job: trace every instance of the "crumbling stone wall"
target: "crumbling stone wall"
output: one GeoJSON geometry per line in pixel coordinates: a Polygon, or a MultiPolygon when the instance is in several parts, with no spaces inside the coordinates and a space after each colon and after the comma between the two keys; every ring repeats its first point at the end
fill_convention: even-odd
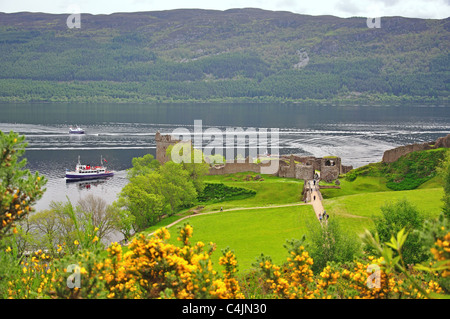
{"type": "Polygon", "coordinates": [[[334,166],[323,166],[320,172],[320,179],[321,179],[327,182],[332,182],[332,181],[337,179],[339,176],[340,171],[334,166]]]}
{"type": "Polygon", "coordinates": [[[387,163],[391,163],[397,161],[400,157],[412,152],[416,151],[420,151],[427,150],[431,149],[430,145],[426,143],[422,144],[414,144],[403,146],[398,147],[391,150],[389,150],[385,151],[383,155],[382,162],[387,163]]]}
{"type": "Polygon", "coordinates": [[[170,156],[167,155],[167,150],[170,145],[174,145],[179,142],[180,142],[180,140],[172,139],[172,135],[161,135],[159,131],[158,131],[155,136],[156,146],[156,160],[157,160],[162,164],[163,164],[170,160],[170,156]]]}
{"type": "Polygon", "coordinates": [[[217,175],[232,174],[242,172],[250,172],[261,173],[261,167],[266,166],[270,166],[270,163],[254,163],[252,158],[247,157],[244,162],[236,160],[232,161],[227,161],[226,163],[217,165],[210,167],[209,172],[210,175],[217,175]]]}
{"type": "Polygon", "coordinates": [[[400,157],[408,154],[415,151],[420,151],[433,149],[440,148],[450,148],[450,134],[446,136],[438,138],[435,142],[418,143],[402,146],[389,150],[385,151],[383,155],[382,162],[387,163],[391,163],[397,161],[400,157]]]}
{"type": "Polygon", "coordinates": [[[353,169],[353,166],[349,165],[341,165],[341,174],[345,174],[347,173],[353,169]]]}
{"type": "Polygon", "coordinates": [[[339,176],[342,172],[341,159],[338,157],[327,157],[321,159],[320,176],[320,178],[326,181],[327,182],[331,182],[339,177],[339,176]]]}
{"type": "Polygon", "coordinates": [[[295,167],[295,178],[297,179],[308,180],[312,180],[314,177],[314,173],[315,171],[312,165],[296,164],[295,167]]]}
{"type": "MultiPolygon", "coordinates": [[[[290,156],[281,156],[279,160],[279,166],[276,176],[308,180],[313,179],[316,170],[321,171],[321,178],[330,181],[337,179],[340,175],[352,169],[352,166],[342,166],[340,157],[319,158],[308,156],[299,156],[290,154],[290,156]]],[[[270,166],[271,162],[265,163],[254,163],[253,159],[248,157],[243,161],[236,160],[227,162],[221,165],[215,165],[209,168],[209,175],[217,175],[230,174],[242,172],[250,172],[261,173],[261,168],[265,166],[270,166]]],[[[155,136],[157,149],[156,150],[156,159],[162,164],[170,160],[170,156],[166,154],[167,150],[170,146],[181,141],[172,139],[170,135],[160,135],[159,130],[155,136]]]]}

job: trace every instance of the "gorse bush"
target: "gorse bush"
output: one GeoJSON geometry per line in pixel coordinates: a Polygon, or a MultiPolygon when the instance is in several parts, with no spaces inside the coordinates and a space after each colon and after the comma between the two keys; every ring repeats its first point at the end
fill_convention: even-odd
{"type": "MultiPolygon", "coordinates": [[[[427,268],[397,271],[395,267],[402,262],[401,258],[394,258],[389,247],[379,245],[381,254],[345,263],[330,263],[317,274],[312,271],[314,261],[303,244],[303,240],[291,240],[284,247],[289,251],[285,264],[275,266],[270,257],[261,255],[255,264],[254,274],[259,280],[242,280],[238,275],[238,263],[234,254],[229,248],[223,250],[219,262],[224,270],[220,273],[213,269],[211,257],[216,248],[214,243],[190,243],[194,229],[187,223],[180,230],[178,239],[182,245],[178,246],[169,243],[170,235],[166,228],[156,231],[152,237],[140,235],[133,239],[127,249],[116,243],[111,244],[106,251],[97,249],[85,250],[55,258],[39,250],[18,263],[14,263],[14,250],[9,247],[1,252],[0,277],[6,283],[0,286],[0,295],[4,298],[77,298],[106,299],[147,298],[204,298],[230,299],[235,298],[254,298],[254,292],[258,291],[258,297],[273,298],[432,298],[444,297],[445,290],[438,283],[439,279],[448,277],[450,268],[449,232],[442,229],[431,248],[435,260],[427,268]],[[9,278],[5,279],[4,275],[5,261],[9,263],[9,278]],[[375,279],[371,269],[376,269],[375,279]]],[[[399,248],[404,234],[400,233],[398,247],[395,237],[391,237],[391,246],[399,248]]]]}
{"type": "Polygon", "coordinates": [[[23,157],[27,144],[25,141],[25,137],[11,131],[8,135],[0,131],[0,248],[1,246],[1,239],[9,233],[10,234],[9,230],[17,231],[16,227],[18,222],[24,219],[33,209],[32,205],[42,196],[45,190],[44,187],[47,180],[37,172],[33,175],[29,170],[25,168],[27,161],[23,157]]]}
{"type": "Polygon", "coordinates": [[[159,230],[150,238],[141,235],[132,240],[125,253],[122,246],[116,243],[111,244],[105,257],[99,250],[83,250],[59,259],[52,260],[43,264],[36,258],[32,256],[30,261],[23,262],[23,276],[17,277],[8,282],[8,298],[15,298],[125,298],[243,298],[239,284],[235,277],[237,270],[237,262],[233,252],[228,249],[224,250],[219,262],[224,268],[222,275],[213,269],[210,257],[215,249],[215,245],[211,243],[206,245],[201,242],[191,245],[189,241],[193,231],[189,224],[185,224],[180,230],[181,247],[167,243],[170,236],[169,232],[164,228],[159,230]]]}
{"type": "Polygon", "coordinates": [[[444,290],[437,282],[443,277],[447,277],[450,266],[448,262],[448,251],[443,255],[443,248],[450,243],[445,238],[450,237],[450,235],[446,235],[441,238],[437,239],[435,245],[439,245],[440,250],[436,249],[434,265],[446,261],[446,266],[429,272],[421,272],[414,270],[408,272],[396,272],[394,267],[400,258],[390,258],[392,251],[384,249],[378,256],[367,256],[360,260],[344,263],[329,263],[316,276],[312,270],[315,262],[304,246],[302,240],[292,240],[285,246],[288,250],[289,254],[285,264],[275,266],[270,257],[261,255],[255,265],[259,270],[260,285],[264,287],[261,289],[273,298],[292,298],[310,299],[327,298],[383,299],[443,297],[444,290]],[[374,276],[372,272],[374,268],[376,272],[374,276]]]}

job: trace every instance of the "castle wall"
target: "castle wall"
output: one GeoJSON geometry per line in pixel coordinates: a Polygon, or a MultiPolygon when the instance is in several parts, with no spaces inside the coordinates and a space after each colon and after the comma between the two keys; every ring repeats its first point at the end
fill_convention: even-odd
{"type": "Polygon", "coordinates": [[[414,144],[403,146],[398,147],[391,150],[389,150],[385,151],[383,155],[382,162],[389,163],[391,163],[397,161],[400,157],[412,152],[416,151],[420,151],[432,149],[428,143],[423,143],[425,144],[414,144]]]}
{"type": "Polygon", "coordinates": [[[412,152],[416,151],[420,151],[433,149],[440,148],[450,148],[450,133],[446,136],[438,138],[435,142],[431,142],[419,144],[418,143],[402,146],[389,150],[385,151],[383,155],[382,162],[387,163],[391,163],[397,161],[400,157],[412,152]]]}
{"type": "Polygon", "coordinates": [[[251,172],[260,173],[261,169],[260,165],[259,164],[251,163],[227,163],[226,165],[222,165],[209,168],[209,174],[212,175],[217,175],[232,174],[242,172],[251,172]]]}
{"type": "Polygon", "coordinates": [[[312,165],[308,165],[298,164],[296,165],[295,166],[295,177],[296,179],[311,180],[314,178],[314,173],[315,171],[313,166],[312,165]]]}
{"type": "Polygon", "coordinates": [[[341,165],[341,174],[345,174],[347,173],[353,169],[353,166],[349,165],[341,165]]]}
{"type": "MultiPolygon", "coordinates": [[[[311,180],[314,178],[315,170],[321,171],[321,178],[329,181],[337,179],[339,175],[352,169],[352,166],[342,166],[340,157],[324,158],[318,158],[310,156],[302,156],[290,155],[289,157],[283,156],[280,158],[278,170],[275,175],[280,177],[293,178],[307,180],[311,180]]],[[[216,165],[209,168],[209,175],[217,175],[232,174],[242,172],[248,172],[261,173],[261,168],[265,166],[271,166],[273,163],[254,163],[252,159],[246,158],[244,162],[236,160],[227,162],[222,165],[216,165]]],[[[157,147],[156,152],[156,159],[162,164],[170,160],[170,155],[166,155],[167,149],[171,146],[181,141],[172,139],[170,135],[161,135],[158,131],[155,137],[157,147]]]]}
{"type": "Polygon", "coordinates": [[[217,175],[232,174],[242,172],[250,172],[261,173],[261,168],[265,166],[270,166],[271,162],[265,163],[254,163],[253,160],[247,157],[244,162],[236,160],[232,162],[228,161],[222,165],[217,165],[209,168],[209,175],[217,175]]]}
{"type": "Polygon", "coordinates": [[[326,181],[326,182],[330,182],[336,179],[338,179],[340,173],[339,166],[323,166],[320,172],[320,178],[326,181]]]}

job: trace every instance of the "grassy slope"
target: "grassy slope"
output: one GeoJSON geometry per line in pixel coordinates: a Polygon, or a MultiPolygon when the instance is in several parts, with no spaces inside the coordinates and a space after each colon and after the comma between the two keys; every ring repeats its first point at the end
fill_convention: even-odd
{"type": "MultiPolygon", "coordinates": [[[[262,175],[264,181],[245,181],[244,178],[249,175],[253,177],[257,175],[256,173],[249,172],[245,173],[238,173],[230,175],[216,176],[206,176],[205,182],[212,183],[223,183],[230,186],[242,187],[255,190],[257,192],[255,196],[244,199],[232,200],[220,203],[206,204],[198,204],[205,207],[200,212],[202,213],[220,210],[221,206],[224,209],[230,209],[250,207],[258,207],[296,203],[301,200],[303,187],[303,181],[294,179],[283,178],[267,175],[262,175]]],[[[150,233],[157,229],[168,225],[183,217],[191,214],[189,208],[173,216],[164,219],[158,224],[148,228],[146,232],[150,233]]]]}
{"type": "Polygon", "coordinates": [[[363,176],[365,177],[359,177],[352,182],[350,182],[344,179],[340,179],[340,185],[341,189],[322,189],[321,192],[324,199],[356,194],[365,193],[379,192],[390,191],[386,186],[386,179],[382,177],[363,176]]]}
{"type": "Polygon", "coordinates": [[[243,187],[255,190],[258,193],[254,196],[246,199],[229,201],[206,206],[204,211],[208,211],[220,209],[221,206],[225,209],[231,208],[278,205],[301,202],[303,186],[303,180],[299,180],[287,178],[283,178],[267,175],[262,175],[263,181],[245,181],[245,177],[249,175],[253,177],[258,174],[252,173],[237,173],[237,174],[218,176],[207,176],[206,182],[222,182],[229,186],[243,187]]]}
{"type": "Polygon", "coordinates": [[[343,196],[330,199],[324,201],[324,207],[330,215],[334,215],[340,217],[345,228],[353,231],[359,234],[363,233],[365,228],[371,228],[373,225],[372,217],[381,214],[380,207],[387,202],[394,202],[402,199],[406,199],[416,206],[426,217],[436,216],[440,213],[442,206],[441,198],[443,197],[443,188],[430,188],[428,189],[420,189],[405,191],[394,191],[366,193],[343,196]]]}
{"type": "MultiPolygon", "coordinates": [[[[311,206],[307,205],[303,206],[252,210],[233,211],[201,216],[193,217],[188,220],[189,224],[193,226],[194,230],[194,234],[191,242],[201,241],[205,243],[213,242],[216,243],[217,247],[212,259],[217,269],[221,269],[218,265],[218,261],[221,255],[221,250],[228,246],[235,251],[241,270],[249,269],[256,258],[262,253],[271,256],[275,263],[281,263],[287,257],[287,253],[283,246],[288,239],[299,238],[306,232],[308,223],[315,222],[315,216],[311,206]]],[[[178,228],[173,226],[170,230],[172,243],[177,243],[178,228]]]]}
{"type": "MultiPolygon", "coordinates": [[[[287,239],[298,238],[307,233],[309,223],[316,222],[311,205],[278,208],[266,208],[246,210],[238,210],[189,218],[188,222],[194,227],[194,234],[192,242],[201,241],[207,243],[211,241],[217,244],[217,249],[213,256],[213,260],[217,269],[221,269],[218,263],[222,249],[228,246],[236,252],[241,270],[249,269],[257,256],[263,253],[272,257],[277,264],[285,261],[286,253],[283,245],[287,239]]],[[[332,218],[339,218],[345,231],[361,234],[366,228],[371,228],[373,224],[372,217],[380,214],[380,208],[384,203],[405,198],[414,204],[427,216],[437,216],[441,210],[443,191],[441,181],[437,176],[415,190],[403,191],[390,191],[385,184],[385,179],[378,177],[360,176],[353,182],[342,180],[340,190],[331,189],[323,190],[325,208],[332,218]]],[[[219,176],[210,176],[206,177],[206,182],[221,182],[231,186],[236,186],[250,188],[257,191],[256,196],[242,200],[234,200],[216,204],[206,205],[202,212],[217,211],[222,205],[224,209],[290,204],[300,202],[303,181],[263,175],[264,181],[243,181],[247,175],[255,176],[255,173],[240,173],[231,175],[219,176]]],[[[173,216],[148,230],[154,230],[166,225],[181,217],[173,216]]],[[[171,242],[176,242],[178,228],[183,222],[169,229],[172,235],[171,242]]]]}
{"type": "Polygon", "coordinates": [[[321,191],[324,197],[324,206],[329,214],[334,214],[340,217],[346,228],[358,233],[362,233],[365,228],[369,228],[373,226],[373,222],[371,218],[380,214],[380,207],[387,202],[391,202],[403,199],[406,199],[415,205],[426,217],[436,216],[440,213],[442,206],[443,191],[441,178],[437,176],[432,178],[414,190],[398,191],[393,191],[386,187],[386,181],[385,177],[359,176],[352,182],[341,179],[341,189],[326,189],[321,191]]]}

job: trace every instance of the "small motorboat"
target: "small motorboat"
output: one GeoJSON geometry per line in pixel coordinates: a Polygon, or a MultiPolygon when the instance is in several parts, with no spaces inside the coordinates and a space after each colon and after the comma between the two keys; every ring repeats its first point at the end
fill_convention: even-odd
{"type": "Polygon", "coordinates": [[[85,132],[84,130],[77,126],[75,128],[71,127],[69,129],[69,134],[84,134],[85,132]]]}
{"type": "Polygon", "coordinates": [[[107,162],[101,157],[101,166],[82,165],[80,162],[80,157],[78,157],[78,162],[75,168],[75,171],[66,170],[66,181],[83,180],[103,178],[112,177],[114,174],[114,172],[109,170],[103,165],[103,161],[107,162]]]}

